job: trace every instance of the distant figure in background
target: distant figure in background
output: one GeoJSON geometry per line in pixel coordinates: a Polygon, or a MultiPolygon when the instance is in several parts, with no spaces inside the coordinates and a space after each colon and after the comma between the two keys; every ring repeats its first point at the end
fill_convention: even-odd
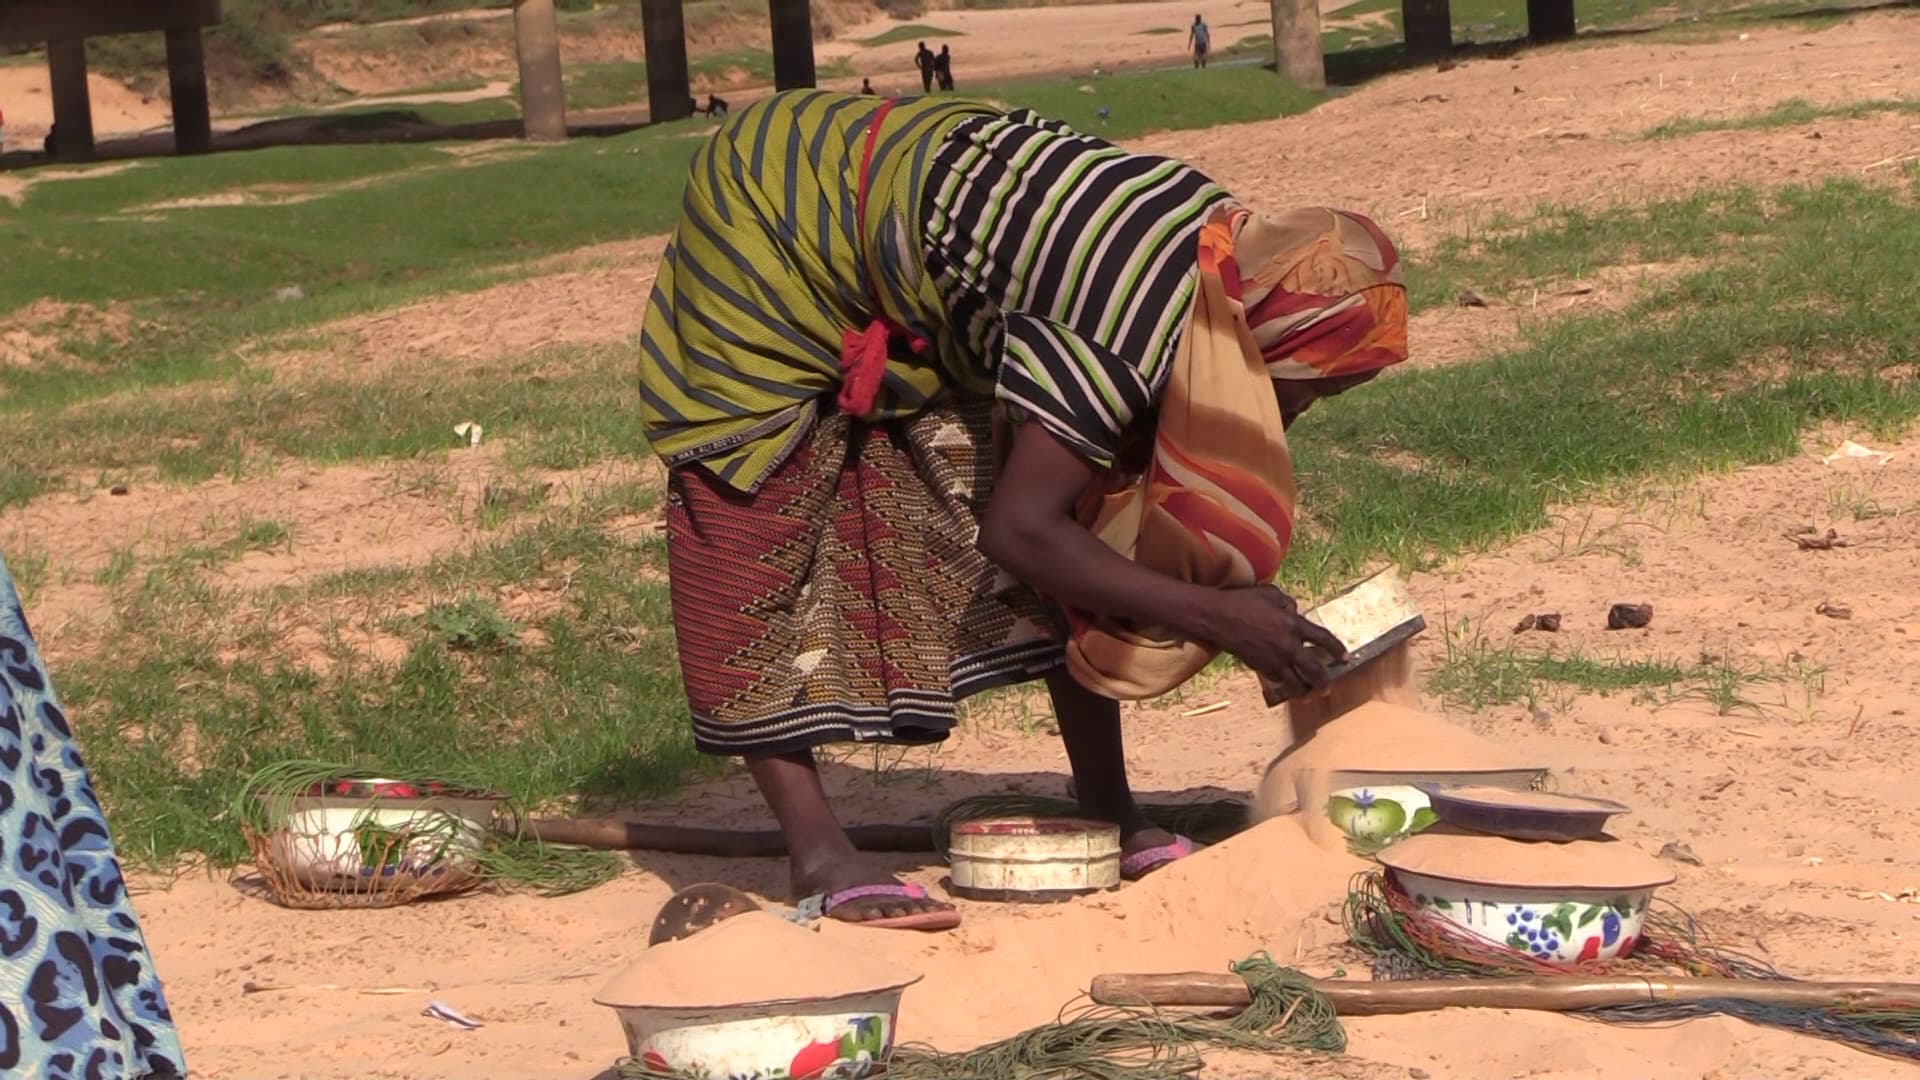
{"type": "Polygon", "coordinates": [[[877,96],[876,91],[872,88],[869,78],[863,77],[861,93],[868,96],[877,96]]]}
{"type": "Polygon", "coordinates": [[[707,117],[726,116],[729,110],[728,103],[714,95],[710,94],[707,102],[702,111],[707,117]]]}
{"type": "Polygon", "coordinates": [[[1197,14],[1190,29],[1189,43],[1193,56],[1195,68],[1206,68],[1210,46],[1210,30],[1201,15],[1197,14]]]}
{"type": "Polygon", "coordinates": [[[922,40],[918,45],[915,61],[921,75],[923,83],[923,92],[931,93],[933,86],[935,66],[935,56],[922,40]]]}
{"type": "Polygon", "coordinates": [[[944,45],[934,61],[934,70],[940,89],[951,92],[954,88],[954,84],[951,69],[951,58],[948,46],[944,45]]]}

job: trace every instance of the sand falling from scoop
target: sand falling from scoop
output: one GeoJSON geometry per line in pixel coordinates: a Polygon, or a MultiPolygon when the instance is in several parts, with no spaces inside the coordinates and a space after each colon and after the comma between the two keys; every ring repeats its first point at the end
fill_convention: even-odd
{"type": "Polygon", "coordinates": [[[888,957],[925,975],[925,980],[906,991],[900,1016],[900,1039],[963,1051],[1050,1022],[1101,973],[1112,971],[1226,970],[1226,965],[1267,949],[1282,963],[1291,963],[1300,952],[1339,940],[1342,932],[1325,914],[1344,899],[1348,878],[1365,864],[1342,849],[1328,851],[1313,844],[1297,819],[1278,819],[1257,826],[1113,891],[1050,905],[961,904],[965,919],[957,930],[937,935],[863,929],[826,920],[821,936],[888,957]]]}

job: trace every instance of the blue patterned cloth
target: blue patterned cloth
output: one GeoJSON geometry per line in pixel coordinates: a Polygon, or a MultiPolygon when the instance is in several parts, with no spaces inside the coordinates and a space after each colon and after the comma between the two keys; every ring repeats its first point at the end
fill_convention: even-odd
{"type": "Polygon", "coordinates": [[[126,890],[103,815],[78,748],[29,631],[11,576],[0,558],[0,1076],[60,1080],[156,1080],[185,1076],[178,1038],[126,890]]]}

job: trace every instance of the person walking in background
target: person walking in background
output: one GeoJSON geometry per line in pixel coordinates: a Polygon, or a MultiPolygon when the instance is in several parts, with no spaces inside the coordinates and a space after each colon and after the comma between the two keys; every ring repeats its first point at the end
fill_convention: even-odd
{"type": "Polygon", "coordinates": [[[870,82],[870,78],[863,77],[861,90],[861,94],[868,96],[876,96],[876,92],[870,82]]]}
{"type": "Polygon", "coordinates": [[[948,45],[944,45],[934,60],[934,71],[940,89],[946,91],[953,91],[954,85],[951,69],[951,57],[948,45]]]}
{"type": "Polygon", "coordinates": [[[1210,50],[1210,30],[1201,15],[1197,14],[1190,29],[1189,42],[1195,68],[1203,68],[1207,66],[1208,54],[1210,50]]]}
{"type": "Polygon", "coordinates": [[[919,70],[923,84],[923,92],[931,93],[933,86],[935,70],[935,55],[922,40],[918,45],[918,50],[916,54],[916,65],[919,70]]]}

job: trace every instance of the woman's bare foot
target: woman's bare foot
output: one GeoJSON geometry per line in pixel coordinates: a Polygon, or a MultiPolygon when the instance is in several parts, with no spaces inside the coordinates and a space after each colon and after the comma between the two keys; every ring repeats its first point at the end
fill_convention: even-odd
{"type": "Polygon", "coordinates": [[[904,884],[863,857],[853,846],[833,814],[811,753],[801,753],[748,759],[749,770],[781,826],[789,849],[791,887],[796,898],[821,897],[825,916],[849,922],[902,928],[945,929],[958,924],[958,912],[952,905],[933,900],[916,886],[904,884]]]}

